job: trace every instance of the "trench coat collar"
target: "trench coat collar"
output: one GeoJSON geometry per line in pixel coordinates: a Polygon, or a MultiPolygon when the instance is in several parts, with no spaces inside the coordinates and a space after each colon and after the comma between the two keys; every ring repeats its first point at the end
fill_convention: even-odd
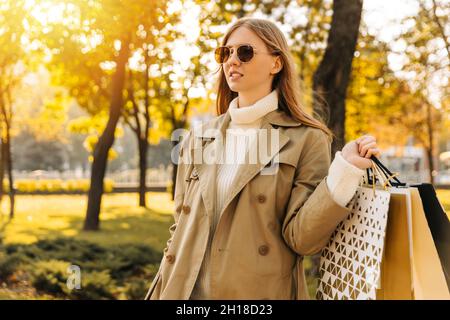
{"type": "MultiPolygon", "coordinates": [[[[231,120],[230,112],[228,111],[214,120],[208,125],[204,125],[200,131],[194,133],[196,137],[201,137],[209,139],[213,139],[217,137],[213,133],[214,130],[207,130],[210,129],[219,129],[224,135],[231,120]]],[[[263,119],[262,123],[266,122],[274,126],[291,127],[295,127],[303,124],[289,116],[283,111],[279,108],[268,113],[262,117],[263,119]]]]}
{"type": "MultiPolygon", "coordinates": [[[[279,142],[275,148],[269,148],[270,139],[267,139],[267,149],[270,155],[262,161],[257,163],[245,163],[240,165],[236,175],[237,178],[229,192],[219,216],[220,218],[223,212],[232,201],[252,178],[258,174],[279,152],[281,148],[288,143],[290,138],[279,130],[279,142]]],[[[203,162],[201,163],[194,163],[194,167],[197,172],[200,182],[201,194],[205,204],[209,218],[210,224],[215,210],[217,173],[218,166],[216,162],[209,164],[203,162]]],[[[195,139],[201,139],[201,142],[197,141],[196,145],[204,149],[210,144],[214,142],[219,131],[223,138],[226,136],[226,130],[231,120],[230,112],[228,111],[221,116],[201,127],[201,130],[194,131],[194,135],[195,139]]],[[[264,115],[260,128],[269,130],[275,129],[279,126],[286,127],[296,127],[302,125],[302,123],[288,116],[279,108],[264,115]]]]}

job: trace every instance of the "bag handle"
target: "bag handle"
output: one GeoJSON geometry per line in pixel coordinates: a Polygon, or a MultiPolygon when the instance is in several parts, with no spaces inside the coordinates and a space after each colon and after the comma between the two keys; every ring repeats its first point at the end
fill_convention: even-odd
{"type": "MultiPolygon", "coordinates": [[[[380,160],[373,155],[369,158],[376,164],[377,167],[385,177],[390,183],[389,184],[396,187],[402,186],[406,186],[407,184],[403,182],[401,182],[396,176],[400,174],[398,173],[393,173],[382,164],[380,160]]],[[[368,179],[370,182],[369,177],[370,179],[369,173],[369,169],[370,168],[366,169],[368,175],[368,179]]]]}
{"type": "Polygon", "coordinates": [[[372,178],[371,180],[369,168],[365,170],[367,170],[367,183],[372,185],[373,192],[374,196],[376,196],[375,187],[376,181],[380,181],[380,183],[384,190],[387,190],[387,185],[392,186],[388,178],[386,177],[384,172],[376,165],[374,161],[371,160],[371,163],[372,167],[370,168],[373,174],[372,173],[372,178]],[[379,179],[376,178],[378,177],[379,179]]]}

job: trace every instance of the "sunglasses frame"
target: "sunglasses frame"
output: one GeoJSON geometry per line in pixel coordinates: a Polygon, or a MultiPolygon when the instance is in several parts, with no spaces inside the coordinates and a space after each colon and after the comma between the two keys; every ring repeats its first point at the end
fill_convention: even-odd
{"type": "MultiPolygon", "coordinates": [[[[268,54],[272,55],[278,52],[276,51],[271,52],[273,53],[267,52],[261,52],[253,46],[249,44],[240,44],[235,50],[238,61],[243,64],[248,63],[250,63],[256,54],[268,54]],[[253,51],[253,55],[249,60],[245,62],[240,59],[238,53],[238,49],[242,47],[251,47],[253,51]]],[[[234,48],[229,46],[221,46],[216,48],[214,52],[215,54],[215,59],[217,56],[217,50],[219,50],[222,48],[227,48],[230,52],[227,59],[222,62],[218,62],[216,58],[216,62],[222,65],[223,64],[227,62],[233,54],[234,53],[230,50],[234,50],[234,48]]]]}

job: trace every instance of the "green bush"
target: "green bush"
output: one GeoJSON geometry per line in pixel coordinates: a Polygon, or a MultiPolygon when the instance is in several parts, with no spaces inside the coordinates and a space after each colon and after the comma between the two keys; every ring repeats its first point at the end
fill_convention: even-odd
{"type": "Polygon", "coordinates": [[[115,299],[115,292],[117,289],[115,282],[111,278],[108,271],[107,270],[99,272],[82,272],[81,277],[81,289],[74,289],[70,290],[66,285],[66,293],[70,299],[94,300],[105,299],[115,299]]]}
{"type": "Polygon", "coordinates": [[[145,296],[149,288],[150,282],[146,279],[136,278],[132,278],[134,279],[131,279],[127,282],[125,292],[125,296],[129,299],[138,300],[142,300],[145,296]]]}
{"type": "Polygon", "coordinates": [[[68,262],[56,260],[50,260],[48,261],[40,261],[30,266],[31,276],[33,286],[38,290],[43,291],[50,294],[59,295],[65,292],[67,277],[67,270],[70,264],[68,262]]]}
{"type": "Polygon", "coordinates": [[[67,281],[69,276],[68,271],[70,263],[58,260],[51,260],[47,261],[40,261],[30,266],[30,271],[32,283],[37,290],[57,296],[64,297],[71,299],[115,299],[114,290],[116,290],[115,282],[111,278],[107,270],[90,272],[82,270],[80,276],[81,284],[81,288],[68,288],[67,281]]]}
{"type": "Polygon", "coordinates": [[[0,280],[7,281],[7,277],[17,271],[24,270],[29,273],[32,285],[38,290],[59,297],[74,299],[113,299],[117,298],[136,299],[142,299],[151,281],[158,269],[162,254],[148,246],[140,244],[130,244],[107,247],[98,245],[87,241],[64,238],[42,240],[30,245],[18,244],[9,244],[0,249],[0,280]],[[69,290],[66,284],[69,274],[68,269],[69,265],[76,265],[80,267],[81,275],[81,289],[69,290]]]}
{"type": "Polygon", "coordinates": [[[4,253],[0,252],[0,281],[6,281],[8,277],[12,275],[19,265],[25,261],[25,257],[23,257],[19,254],[7,255],[4,253]]]}

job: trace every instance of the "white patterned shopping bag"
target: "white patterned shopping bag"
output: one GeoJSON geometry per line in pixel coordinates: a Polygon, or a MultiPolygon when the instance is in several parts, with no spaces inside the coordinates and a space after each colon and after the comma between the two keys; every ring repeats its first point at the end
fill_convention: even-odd
{"type": "MultiPolygon", "coordinates": [[[[390,193],[383,188],[368,187],[360,185],[348,206],[352,212],[337,227],[331,237],[327,246],[322,250],[319,269],[319,280],[316,298],[320,300],[359,300],[376,299],[376,291],[380,277],[380,272],[389,207],[390,193]]],[[[376,168],[374,163],[372,168],[376,168]]]]}

